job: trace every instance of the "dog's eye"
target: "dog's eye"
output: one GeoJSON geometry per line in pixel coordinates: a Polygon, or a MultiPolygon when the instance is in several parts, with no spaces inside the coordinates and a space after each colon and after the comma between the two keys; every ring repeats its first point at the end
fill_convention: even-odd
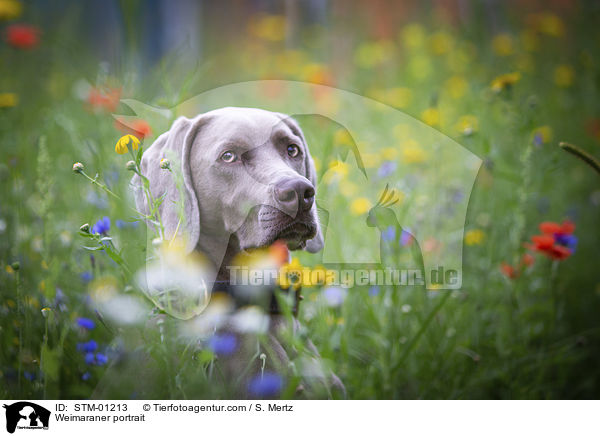
{"type": "Polygon", "coordinates": [[[293,144],[292,144],[287,147],[287,152],[289,156],[293,158],[298,156],[300,153],[300,149],[297,145],[293,144]]]}
{"type": "Polygon", "coordinates": [[[220,159],[225,162],[227,163],[231,163],[237,160],[237,156],[234,152],[230,151],[226,151],[221,155],[220,159]]]}

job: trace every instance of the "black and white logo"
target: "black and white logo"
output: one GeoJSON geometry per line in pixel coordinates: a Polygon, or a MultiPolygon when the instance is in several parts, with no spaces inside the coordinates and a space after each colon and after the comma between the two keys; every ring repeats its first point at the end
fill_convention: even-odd
{"type": "Polygon", "coordinates": [[[51,412],[48,410],[34,403],[22,401],[24,402],[17,402],[10,405],[2,405],[6,410],[6,428],[9,433],[14,433],[16,429],[48,429],[51,412]]]}

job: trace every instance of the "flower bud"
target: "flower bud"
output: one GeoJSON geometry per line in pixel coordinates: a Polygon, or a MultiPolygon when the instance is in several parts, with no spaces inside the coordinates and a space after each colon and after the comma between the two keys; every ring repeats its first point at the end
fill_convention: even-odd
{"type": "Polygon", "coordinates": [[[84,223],[80,228],[80,231],[84,233],[89,233],[90,227],[88,223],[84,223]]]}
{"type": "Polygon", "coordinates": [[[44,318],[47,318],[51,312],[52,311],[51,308],[47,307],[45,307],[41,309],[41,312],[44,318]]]}
{"type": "Polygon", "coordinates": [[[135,171],[136,169],[136,163],[132,160],[131,160],[126,163],[126,169],[130,171],[135,171]]]}
{"type": "Polygon", "coordinates": [[[160,160],[160,168],[163,169],[170,169],[170,162],[168,159],[164,158],[160,160]]]}
{"type": "Polygon", "coordinates": [[[16,261],[12,263],[11,266],[14,271],[18,271],[20,268],[20,262],[16,261]]]}
{"type": "Polygon", "coordinates": [[[73,164],[73,171],[76,173],[80,173],[83,171],[84,167],[82,163],[78,162],[77,162],[73,164]]]}

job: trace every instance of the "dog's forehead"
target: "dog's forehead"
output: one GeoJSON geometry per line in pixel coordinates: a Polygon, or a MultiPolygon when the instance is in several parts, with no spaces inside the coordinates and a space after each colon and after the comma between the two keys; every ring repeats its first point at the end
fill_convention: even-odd
{"type": "Polygon", "coordinates": [[[265,142],[277,135],[294,134],[278,113],[252,108],[242,108],[228,107],[208,112],[204,115],[210,117],[210,124],[212,128],[220,133],[221,138],[225,135],[233,140],[238,140],[255,144],[260,144],[265,142]]]}

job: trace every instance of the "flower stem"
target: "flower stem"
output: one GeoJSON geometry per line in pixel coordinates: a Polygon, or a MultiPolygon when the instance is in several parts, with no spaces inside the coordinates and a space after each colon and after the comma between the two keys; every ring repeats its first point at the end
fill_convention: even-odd
{"type": "Polygon", "coordinates": [[[562,149],[574,155],[586,163],[590,166],[597,172],[600,174],[600,162],[594,157],[582,149],[572,144],[564,142],[560,142],[559,145],[562,149]]]}
{"type": "Polygon", "coordinates": [[[114,193],[105,185],[99,182],[98,182],[96,178],[92,178],[86,174],[83,170],[79,171],[79,173],[83,175],[85,177],[93,184],[97,186],[106,192],[110,195],[119,200],[121,200],[119,196],[114,193]]]}

